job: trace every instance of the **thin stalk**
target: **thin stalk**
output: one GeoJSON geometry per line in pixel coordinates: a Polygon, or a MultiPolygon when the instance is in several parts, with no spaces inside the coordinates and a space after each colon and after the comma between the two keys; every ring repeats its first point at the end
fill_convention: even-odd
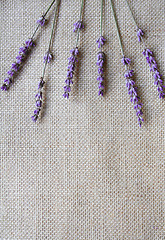
{"type": "MultiPolygon", "coordinates": [[[[56,0],[53,0],[52,2],[43,16],[43,18],[46,16],[49,11],[56,0]]],[[[35,30],[31,38],[32,39],[33,39],[38,29],[41,25],[39,23],[35,30]]]]}
{"type": "Polygon", "coordinates": [[[130,7],[127,0],[125,0],[127,4],[129,10],[133,20],[137,28],[137,24],[133,15],[130,7]]]}
{"type": "MultiPolygon", "coordinates": [[[[47,57],[48,55],[49,54],[51,45],[53,33],[54,29],[55,23],[57,12],[58,7],[60,0],[58,0],[56,6],[54,16],[54,20],[53,21],[51,33],[49,43],[48,51],[47,52],[47,57]]],[[[48,56],[47,59],[46,59],[44,67],[43,72],[42,78],[44,79],[45,71],[48,60],[48,56]]]]}
{"type": "MultiPolygon", "coordinates": [[[[82,13],[84,4],[84,0],[82,0],[81,4],[80,15],[80,22],[82,19],[82,13]]],[[[79,38],[80,29],[78,29],[77,33],[76,46],[77,48],[78,44],[79,38]]]]}
{"type": "Polygon", "coordinates": [[[112,0],[110,0],[112,10],[115,22],[116,30],[117,30],[117,34],[119,41],[120,46],[123,57],[124,56],[124,52],[123,49],[120,35],[118,26],[117,21],[115,14],[113,5],[112,0]]]}
{"type": "Polygon", "coordinates": [[[100,36],[102,36],[102,27],[103,13],[103,0],[101,0],[101,9],[100,22],[100,36]]]}

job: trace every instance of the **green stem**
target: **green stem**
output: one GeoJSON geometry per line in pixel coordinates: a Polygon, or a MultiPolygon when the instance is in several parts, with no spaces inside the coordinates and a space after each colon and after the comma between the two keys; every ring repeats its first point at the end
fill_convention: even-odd
{"type": "MultiPolygon", "coordinates": [[[[80,22],[82,19],[82,13],[84,4],[84,0],[82,0],[81,4],[80,15],[80,22]]],[[[80,29],[78,29],[77,33],[76,46],[77,48],[78,44],[79,38],[80,29]]]]}
{"type": "MultiPolygon", "coordinates": [[[[49,11],[56,0],[53,0],[49,7],[43,16],[44,18],[46,16],[49,11]]],[[[41,25],[39,23],[35,30],[31,38],[32,39],[33,39],[38,29],[41,25]]]]}
{"type": "MultiPolygon", "coordinates": [[[[57,11],[60,0],[57,0],[56,8],[55,9],[54,18],[52,26],[51,35],[50,36],[49,45],[47,53],[47,57],[50,52],[50,50],[52,39],[54,29],[56,17],[57,15],[57,11]]],[[[48,56],[47,59],[46,59],[44,67],[43,72],[42,78],[44,79],[45,71],[48,60],[48,56]]]]}
{"type": "Polygon", "coordinates": [[[119,41],[120,46],[122,54],[124,57],[124,53],[123,49],[120,35],[118,26],[117,21],[115,14],[113,5],[112,0],[110,0],[111,5],[114,18],[115,22],[116,30],[117,30],[117,34],[119,41]]]}
{"type": "Polygon", "coordinates": [[[100,22],[100,36],[102,36],[102,27],[103,13],[103,0],[101,0],[101,9],[100,22]]]}
{"type": "Polygon", "coordinates": [[[134,17],[131,10],[127,0],[125,0],[127,4],[129,10],[131,14],[133,20],[137,28],[137,25],[134,17]]]}

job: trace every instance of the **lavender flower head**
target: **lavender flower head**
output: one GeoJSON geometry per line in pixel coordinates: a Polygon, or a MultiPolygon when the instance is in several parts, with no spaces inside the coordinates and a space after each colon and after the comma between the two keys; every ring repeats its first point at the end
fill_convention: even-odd
{"type": "Polygon", "coordinates": [[[64,87],[64,92],[63,97],[68,99],[69,98],[69,94],[71,90],[71,89],[70,85],[73,84],[73,81],[72,81],[74,73],[75,67],[75,63],[78,62],[77,57],[77,56],[79,53],[77,46],[75,49],[70,50],[71,56],[67,59],[69,60],[68,63],[68,68],[67,77],[65,81],[66,85],[64,87]]]}
{"type": "Polygon", "coordinates": [[[144,34],[144,32],[142,31],[143,30],[137,27],[137,34],[138,40],[140,43],[144,34]]]}
{"type": "Polygon", "coordinates": [[[40,26],[44,26],[44,25],[46,21],[45,17],[43,16],[39,18],[36,23],[42,25],[40,26]]]}
{"type": "Polygon", "coordinates": [[[153,56],[153,52],[149,49],[145,49],[143,52],[143,54],[146,58],[146,60],[150,67],[150,70],[153,74],[154,79],[155,79],[154,83],[157,87],[158,95],[159,93],[159,98],[164,98],[165,96],[164,90],[165,86],[163,86],[163,82],[161,78],[162,75],[159,72],[155,58],[153,56]]]}
{"type": "MultiPolygon", "coordinates": [[[[105,55],[103,51],[99,51],[101,52],[98,52],[97,56],[97,60],[96,64],[98,67],[98,74],[99,76],[97,78],[99,91],[98,94],[99,95],[103,96],[104,90],[104,70],[103,66],[105,62],[105,55]]],[[[104,44],[106,40],[105,39],[103,36],[100,36],[96,42],[97,44],[98,42],[98,48],[102,48],[102,47],[104,44]]]]}
{"type": "Polygon", "coordinates": [[[49,62],[51,61],[53,57],[51,53],[49,51],[45,54],[44,59],[44,64],[47,60],[47,63],[51,63],[49,62]]]}
{"type": "Polygon", "coordinates": [[[7,72],[8,76],[4,81],[4,82],[1,88],[2,92],[3,90],[7,91],[12,83],[13,83],[14,76],[18,71],[26,58],[31,49],[31,48],[35,46],[34,41],[31,39],[30,39],[26,41],[23,47],[20,47],[19,54],[16,58],[16,60],[12,65],[9,71],[7,72]]]}
{"type": "MultiPolygon", "coordinates": [[[[140,102],[140,97],[138,97],[137,91],[137,87],[135,87],[135,83],[132,79],[133,75],[134,75],[134,71],[132,70],[130,70],[126,67],[127,69],[125,74],[124,75],[124,76],[126,80],[126,86],[128,90],[128,94],[130,95],[131,101],[134,105],[134,109],[136,110],[136,114],[138,118],[138,122],[140,127],[141,127],[143,121],[144,121],[142,117],[143,113],[141,107],[142,109],[143,104],[141,103],[140,102]]],[[[131,61],[130,58],[128,62],[127,60],[127,64],[125,60],[124,62],[125,64],[123,65],[127,66],[127,65],[131,63],[129,62],[131,61]]],[[[123,56],[122,61],[123,63],[123,58],[128,59],[124,57],[123,56]]]]}
{"type": "Polygon", "coordinates": [[[98,94],[99,95],[103,96],[104,88],[104,82],[103,84],[104,79],[103,72],[104,74],[103,69],[104,71],[103,67],[105,60],[105,56],[104,52],[99,52],[97,56],[97,63],[96,63],[98,66],[98,72],[99,76],[97,78],[99,91],[98,94]]]}
{"type": "Polygon", "coordinates": [[[81,20],[77,21],[77,22],[72,25],[74,25],[74,29],[73,32],[77,31],[79,29],[83,29],[84,27],[84,26],[81,20]]]}
{"type": "Polygon", "coordinates": [[[100,48],[104,45],[106,40],[105,39],[103,36],[101,36],[97,39],[96,43],[98,43],[98,48],[100,48]]]}
{"type": "Polygon", "coordinates": [[[38,85],[38,92],[35,96],[36,102],[36,109],[34,111],[34,115],[31,117],[34,122],[36,122],[39,116],[40,110],[41,112],[42,102],[42,95],[43,87],[45,83],[42,77],[41,78],[41,79],[38,85]]]}

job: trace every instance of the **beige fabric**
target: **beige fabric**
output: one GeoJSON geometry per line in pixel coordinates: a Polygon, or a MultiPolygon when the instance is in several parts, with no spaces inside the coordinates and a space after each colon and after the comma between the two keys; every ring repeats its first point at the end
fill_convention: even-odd
{"type": "MultiPolygon", "coordinates": [[[[53,239],[94,240],[98,239],[117,240],[127,239],[158,240],[165,238],[163,229],[164,219],[164,161],[165,101],[159,100],[153,78],[142,54],[143,46],[137,42],[135,29],[131,17],[123,0],[114,0],[114,6],[116,11],[126,56],[132,59],[133,67],[136,73],[135,78],[142,99],[145,122],[140,130],[134,110],[127,93],[123,76],[124,70],[120,60],[121,54],[109,1],[105,0],[103,27],[104,36],[107,40],[104,49],[106,56],[106,94],[104,98],[98,97],[96,56],[98,51],[95,42],[99,36],[100,0],[86,0],[85,5],[84,20],[85,28],[80,37],[80,55],[78,68],[75,77],[70,99],[66,100],[62,97],[67,68],[67,59],[70,55],[68,51],[74,47],[76,39],[72,24],[78,20],[80,1],[66,1],[62,0],[59,13],[59,18],[54,39],[53,47],[54,61],[47,66],[46,77],[45,103],[41,121],[35,124],[30,119],[35,107],[34,97],[43,67],[43,56],[47,49],[51,27],[51,20],[42,30],[38,32],[37,45],[9,92],[0,92],[0,123],[1,127],[0,144],[0,153],[2,174],[1,189],[1,239],[13,240],[18,239],[53,239]]],[[[33,0],[26,1],[0,0],[0,20],[1,24],[0,39],[0,59],[1,85],[7,72],[15,58],[22,43],[30,37],[35,27],[35,22],[43,13],[51,1],[33,0]]],[[[165,5],[164,0],[132,0],[131,6],[138,24],[146,33],[145,44],[154,51],[161,72],[165,77],[164,46],[164,26],[165,20],[164,11],[165,5]]],[[[52,10],[49,15],[53,20],[52,10]]]]}

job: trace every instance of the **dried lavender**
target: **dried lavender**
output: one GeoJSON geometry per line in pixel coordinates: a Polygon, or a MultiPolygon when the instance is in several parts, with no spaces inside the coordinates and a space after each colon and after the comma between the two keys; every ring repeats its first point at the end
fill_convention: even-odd
{"type": "Polygon", "coordinates": [[[98,74],[99,76],[97,77],[99,92],[98,90],[98,95],[99,95],[103,96],[104,90],[104,70],[103,66],[105,61],[105,54],[102,50],[102,48],[106,40],[102,35],[102,27],[103,11],[103,0],[101,0],[101,8],[100,25],[100,36],[97,40],[96,43],[98,44],[98,48],[101,49],[98,53],[97,56],[97,60],[96,64],[98,67],[98,74]]]}
{"type": "Polygon", "coordinates": [[[80,11],[80,15],[79,19],[76,23],[72,24],[74,25],[74,29],[73,32],[77,32],[76,47],[71,50],[70,51],[71,55],[68,59],[67,77],[65,81],[66,85],[62,88],[64,88],[64,92],[63,97],[68,99],[69,98],[69,94],[71,90],[71,86],[69,85],[73,84],[73,81],[72,81],[74,73],[76,62],[78,62],[77,56],[79,53],[78,46],[79,36],[80,30],[84,28],[84,24],[82,22],[82,13],[84,4],[84,0],[82,0],[81,5],[80,11]]]}
{"type": "Polygon", "coordinates": [[[7,91],[10,87],[13,82],[14,82],[14,78],[16,74],[23,65],[24,64],[27,57],[33,47],[35,46],[34,41],[34,37],[39,27],[44,25],[45,23],[45,17],[49,11],[52,5],[54,4],[55,0],[53,0],[51,4],[43,16],[37,20],[37,23],[38,25],[35,30],[31,38],[24,42],[26,43],[21,47],[20,48],[18,56],[17,55],[16,60],[12,65],[9,71],[7,72],[8,76],[4,81],[4,82],[1,88],[2,92],[3,90],[7,91]]]}
{"type": "Polygon", "coordinates": [[[157,91],[158,91],[159,98],[164,98],[165,96],[164,90],[165,86],[163,86],[163,82],[161,78],[162,75],[160,73],[158,69],[158,67],[155,59],[153,55],[153,53],[150,49],[146,48],[143,38],[144,37],[144,33],[142,29],[141,29],[137,26],[136,22],[129,5],[127,0],[126,1],[127,5],[130,12],[133,20],[135,24],[136,28],[137,35],[138,39],[138,41],[143,43],[144,49],[143,54],[146,58],[146,60],[150,67],[150,73],[151,71],[155,80],[154,83],[157,87],[157,91]]]}
{"type": "Polygon", "coordinates": [[[131,60],[128,58],[124,56],[124,52],[123,49],[120,35],[116,18],[114,11],[113,4],[112,5],[112,0],[110,0],[113,14],[115,22],[115,24],[119,41],[120,46],[123,57],[122,57],[121,61],[125,67],[126,72],[125,72],[124,76],[126,80],[126,86],[128,90],[128,95],[129,93],[131,101],[134,105],[134,108],[136,112],[136,114],[138,118],[138,122],[140,127],[141,127],[143,120],[144,122],[142,115],[143,115],[142,108],[143,104],[140,102],[140,98],[137,93],[137,86],[136,88],[135,83],[132,78],[134,74],[134,71],[129,69],[128,66],[129,65],[130,65],[131,60]]]}
{"type": "Polygon", "coordinates": [[[54,14],[54,19],[53,21],[51,33],[49,41],[48,51],[46,53],[44,57],[44,64],[43,73],[38,85],[38,91],[36,95],[35,96],[36,103],[35,106],[36,104],[36,109],[34,111],[34,115],[31,117],[34,122],[36,122],[39,116],[41,110],[42,104],[43,88],[45,83],[44,78],[46,67],[48,62],[49,63],[52,59],[53,57],[50,50],[52,42],[52,38],[54,30],[54,29],[56,18],[58,6],[60,2],[60,0],[57,0],[56,6],[54,14]]]}

